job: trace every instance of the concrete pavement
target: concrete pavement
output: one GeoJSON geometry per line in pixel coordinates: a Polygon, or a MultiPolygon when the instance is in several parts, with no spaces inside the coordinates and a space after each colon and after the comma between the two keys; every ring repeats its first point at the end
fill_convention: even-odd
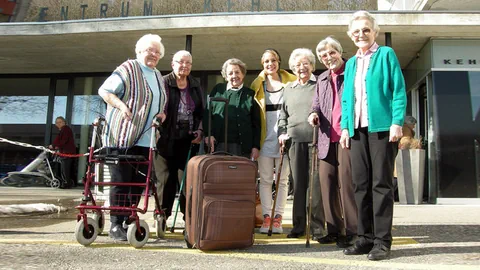
{"type": "MultiPolygon", "coordinates": [[[[428,204],[416,205],[401,205],[397,203],[394,209],[394,216],[393,225],[480,225],[480,205],[432,205],[428,204]]],[[[41,203],[52,204],[68,208],[72,210],[74,206],[79,204],[79,201],[82,196],[83,189],[79,187],[74,189],[57,189],[42,187],[18,188],[12,187],[0,186],[0,205],[25,204],[41,203]]],[[[292,205],[292,201],[287,201],[286,213],[291,213],[292,205]]],[[[291,224],[291,215],[285,215],[283,222],[286,224],[291,224]]],[[[150,200],[149,207],[150,212],[154,207],[153,200],[150,200]]],[[[181,212],[176,220],[182,220],[181,212]]]]}
{"type": "MultiPolygon", "coordinates": [[[[144,248],[137,250],[124,243],[114,243],[105,232],[97,238],[90,248],[83,247],[75,241],[74,234],[76,210],[71,209],[79,202],[71,202],[81,197],[81,190],[54,190],[47,188],[20,188],[0,187],[0,205],[23,202],[57,202],[70,209],[67,213],[27,216],[3,216],[0,220],[0,247],[4,252],[0,254],[0,269],[21,269],[32,268],[76,269],[92,267],[106,269],[114,269],[120,267],[133,267],[144,269],[162,265],[172,269],[209,269],[213,268],[246,269],[274,268],[289,269],[307,268],[314,269],[480,269],[480,206],[404,205],[395,205],[393,225],[394,240],[391,259],[380,262],[367,261],[366,256],[346,256],[334,245],[323,245],[313,242],[311,248],[305,248],[305,239],[286,239],[285,234],[270,236],[255,234],[255,245],[249,249],[217,252],[204,252],[186,249],[180,229],[166,235],[165,239],[157,240],[153,234],[144,248]],[[12,265],[1,266],[9,257],[16,259],[12,265]]],[[[285,215],[284,222],[287,232],[291,222],[291,215],[285,215]]],[[[143,218],[152,226],[153,219],[150,211],[143,218]]],[[[286,213],[291,213],[292,201],[288,201],[286,213]]],[[[183,226],[181,215],[177,219],[177,226],[183,226]]],[[[104,231],[108,231],[108,223],[104,231]]],[[[150,226],[151,233],[154,228],[150,226]]]]}

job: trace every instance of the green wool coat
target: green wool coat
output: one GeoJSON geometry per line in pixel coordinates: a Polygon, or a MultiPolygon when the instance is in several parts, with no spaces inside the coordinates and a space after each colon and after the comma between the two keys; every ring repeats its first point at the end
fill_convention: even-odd
{"type": "MultiPolygon", "coordinates": [[[[227,135],[229,143],[236,143],[241,145],[242,153],[247,155],[251,153],[252,148],[256,148],[260,150],[260,136],[261,132],[260,109],[258,103],[254,100],[255,92],[251,89],[245,86],[239,90],[240,95],[239,106],[234,106],[233,103],[228,105],[228,122],[227,135]]],[[[225,142],[224,134],[224,112],[225,104],[221,102],[209,102],[212,104],[207,104],[207,109],[204,115],[203,125],[204,129],[208,129],[210,106],[212,115],[212,134],[215,138],[217,142],[225,142]]],[[[209,96],[210,98],[217,97],[228,98],[226,83],[220,83],[214,87],[209,96]]]]}

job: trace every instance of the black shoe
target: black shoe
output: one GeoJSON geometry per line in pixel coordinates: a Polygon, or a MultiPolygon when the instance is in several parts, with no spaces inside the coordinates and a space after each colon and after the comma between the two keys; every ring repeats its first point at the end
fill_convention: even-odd
{"type": "Polygon", "coordinates": [[[109,232],[110,239],[111,238],[112,238],[117,241],[127,241],[127,234],[122,225],[112,225],[112,227],[109,232]]]}
{"type": "Polygon", "coordinates": [[[344,249],[343,253],[346,255],[356,255],[367,254],[371,251],[373,247],[373,243],[369,244],[361,244],[361,242],[360,241],[356,241],[352,246],[345,249],[344,249]]]}
{"type": "Polygon", "coordinates": [[[348,236],[339,235],[338,239],[337,237],[336,246],[339,248],[347,248],[353,245],[353,239],[356,237],[353,235],[346,235],[348,236]]]}
{"type": "Polygon", "coordinates": [[[318,239],[318,242],[321,244],[329,244],[337,242],[338,236],[335,234],[329,234],[325,236],[318,239]]]}
{"type": "Polygon", "coordinates": [[[290,232],[287,236],[287,238],[297,238],[301,237],[305,235],[304,233],[300,233],[290,232]]]}
{"type": "Polygon", "coordinates": [[[390,255],[390,248],[382,244],[375,244],[373,248],[368,254],[367,258],[370,260],[382,260],[387,259],[390,255]]]}
{"type": "Polygon", "coordinates": [[[72,188],[71,185],[67,184],[61,184],[59,188],[62,189],[71,189],[72,188]]]}

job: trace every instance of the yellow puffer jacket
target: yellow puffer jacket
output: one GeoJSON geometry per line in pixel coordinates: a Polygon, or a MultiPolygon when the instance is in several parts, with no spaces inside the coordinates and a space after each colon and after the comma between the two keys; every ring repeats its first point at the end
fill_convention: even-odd
{"type": "MultiPolygon", "coordinates": [[[[255,100],[259,105],[261,109],[260,111],[261,129],[260,145],[262,148],[266,135],[266,112],[265,91],[263,87],[263,83],[266,78],[264,71],[261,71],[257,78],[253,81],[250,88],[255,91],[255,100]]],[[[290,82],[294,81],[298,78],[296,76],[280,68],[279,72],[282,82],[284,85],[290,82]]]]}

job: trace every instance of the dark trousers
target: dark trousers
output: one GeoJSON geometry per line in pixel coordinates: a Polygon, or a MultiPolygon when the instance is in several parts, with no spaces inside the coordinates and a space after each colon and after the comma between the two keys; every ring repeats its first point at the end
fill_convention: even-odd
{"type": "MultiPolygon", "coordinates": [[[[177,190],[180,190],[181,181],[179,181],[178,170],[184,171],[187,163],[188,152],[189,152],[191,143],[191,139],[183,140],[173,140],[175,152],[173,156],[166,158],[169,175],[165,184],[163,192],[162,207],[165,207],[165,213],[168,218],[172,213],[173,207],[177,207],[174,204],[177,190]]],[[[182,192],[180,194],[180,209],[182,213],[185,213],[185,206],[186,202],[185,193],[186,177],[182,192]]],[[[193,157],[198,151],[199,145],[193,145],[190,157],[193,157]]]]}
{"type": "Polygon", "coordinates": [[[74,181],[71,179],[72,171],[73,159],[71,158],[66,158],[62,157],[61,159],[60,157],[61,165],[61,174],[63,181],[64,182],[60,184],[64,187],[71,187],[74,185],[74,181]]]}
{"type": "Polygon", "coordinates": [[[250,159],[251,153],[242,153],[241,145],[237,143],[228,143],[227,148],[226,150],[225,147],[225,143],[218,143],[215,148],[215,152],[221,151],[225,151],[233,155],[246,157],[250,159]]]}
{"type": "MultiPolygon", "coordinates": [[[[123,163],[122,164],[112,165],[108,165],[111,177],[111,182],[124,183],[146,183],[146,177],[138,172],[141,172],[147,176],[148,169],[148,165],[127,164],[123,163]]],[[[116,206],[129,207],[133,205],[133,204],[138,205],[143,191],[143,187],[119,186],[111,186],[110,193],[110,206],[116,206]]],[[[128,155],[142,155],[148,158],[150,148],[135,146],[127,150],[119,150],[113,149],[109,151],[111,155],[127,154],[128,155]]],[[[120,225],[129,217],[130,213],[128,212],[111,211],[110,216],[111,224],[120,225]]]]}
{"type": "Polygon", "coordinates": [[[326,157],[319,162],[319,174],[321,189],[323,200],[323,204],[327,226],[327,230],[329,234],[342,234],[344,228],[346,235],[357,235],[357,208],[355,202],[351,170],[350,151],[347,149],[342,149],[339,142],[330,143],[328,152],[326,157]]]}
{"type": "Polygon", "coordinates": [[[394,160],[398,151],[398,143],[393,143],[389,142],[389,132],[381,132],[369,133],[367,128],[360,128],[355,130],[355,133],[351,141],[351,162],[356,204],[358,209],[358,236],[367,243],[379,243],[391,248],[392,238],[391,231],[392,227],[394,198],[393,197],[393,185],[392,181],[393,177],[394,160]]]}
{"type": "MultiPolygon", "coordinates": [[[[309,182],[310,157],[308,142],[292,142],[288,153],[294,188],[293,189],[294,194],[292,220],[293,220],[293,227],[291,232],[301,234],[305,233],[306,225],[307,207],[307,194],[309,182]]],[[[312,202],[312,213],[311,228],[313,236],[321,236],[324,231],[324,223],[325,223],[319,183],[319,181],[314,179],[312,202]]],[[[319,174],[315,174],[316,177],[319,174]]]]}
{"type": "MultiPolygon", "coordinates": [[[[311,235],[318,238],[322,237],[325,233],[325,216],[323,204],[323,197],[321,191],[321,189],[318,171],[314,171],[314,178],[312,184],[313,193],[312,194],[312,210],[310,227],[311,231],[311,235]]],[[[307,200],[308,202],[309,191],[307,188],[307,200]]],[[[307,211],[309,206],[307,201],[307,211]]]]}

